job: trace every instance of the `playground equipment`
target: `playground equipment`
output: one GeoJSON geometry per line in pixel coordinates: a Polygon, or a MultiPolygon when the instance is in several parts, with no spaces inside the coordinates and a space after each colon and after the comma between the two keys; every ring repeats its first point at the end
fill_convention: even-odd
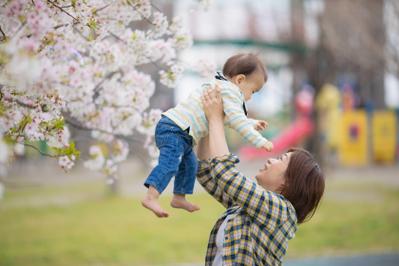
{"type": "Polygon", "coordinates": [[[397,131],[396,117],[395,112],[391,111],[379,111],[373,113],[372,120],[372,137],[373,135],[372,144],[372,156],[374,161],[381,163],[387,164],[391,164],[395,162],[395,157],[397,145],[396,141],[397,139],[396,133],[397,131]]]}
{"type": "MultiPolygon", "coordinates": [[[[395,163],[395,159],[399,157],[399,137],[398,124],[399,110],[397,113],[388,110],[369,112],[363,109],[359,109],[355,110],[349,97],[348,90],[344,90],[342,94],[338,88],[330,84],[326,84],[322,88],[316,100],[316,105],[319,112],[319,129],[323,138],[324,152],[328,154],[336,154],[341,165],[350,166],[364,166],[371,162],[383,164],[391,164],[395,163]],[[344,109],[342,99],[346,102],[344,109]]],[[[298,93],[295,99],[295,105],[297,113],[296,119],[272,141],[274,145],[273,151],[269,153],[263,150],[247,146],[242,147],[239,151],[242,160],[250,160],[256,158],[266,158],[281,154],[291,147],[299,145],[305,139],[311,136],[314,130],[314,124],[310,117],[313,107],[313,95],[311,91],[305,89],[298,93]]]]}
{"type": "Polygon", "coordinates": [[[311,113],[313,109],[313,93],[306,89],[302,89],[296,96],[295,101],[295,105],[297,113],[297,116],[293,123],[287,128],[283,130],[281,134],[272,140],[274,147],[272,152],[266,152],[265,150],[247,146],[242,147],[239,151],[240,156],[241,160],[251,160],[251,159],[264,157],[264,158],[273,156],[278,155],[286,151],[289,147],[296,146],[313,133],[314,129],[314,124],[310,117],[311,113]]]}
{"type": "Polygon", "coordinates": [[[342,131],[340,137],[339,147],[338,151],[340,163],[343,165],[352,166],[360,166],[368,164],[368,155],[369,151],[368,146],[368,128],[367,113],[364,111],[349,111],[342,113],[341,122],[341,127],[342,131]]]}

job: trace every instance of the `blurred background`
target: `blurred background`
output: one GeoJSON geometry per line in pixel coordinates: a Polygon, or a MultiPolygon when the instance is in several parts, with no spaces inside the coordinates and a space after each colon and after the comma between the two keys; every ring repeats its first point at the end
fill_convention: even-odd
{"type": "MultiPolygon", "coordinates": [[[[237,53],[250,52],[258,54],[267,67],[269,78],[263,89],[247,105],[250,117],[269,121],[270,127],[261,134],[274,141],[275,149],[272,154],[266,154],[242,142],[236,132],[228,131],[229,145],[232,151],[240,156],[240,168],[247,176],[253,176],[268,156],[278,155],[292,146],[304,147],[316,155],[326,174],[326,192],[318,211],[311,221],[300,226],[296,236],[290,243],[285,265],[399,265],[399,45],[399,2],[395,0],[306,0],[254,1],[248,0],[210,1],[205,10],[198,8],[196,1],[178,0],[174,1],[153,1],[168,17],[181,16],[193,35],[194,45],[179,55],[188,66],[175,91],[158,84],[151,106],[165,110],[173,106],[222,68],[226,59],[237,53]]],[[[118,181],[110,186],[102,175],[90,171],[79,165],[66,174],[56,165],[56,161],[40,157],[35,151],[27,150],[25,155],[14,162],[6,176],[0,179],[6,188],[0,190],[0,265],[203,265],[209,232],[224,209],[197,185],[191,200],[201,206],[201,211],[191,214],[169,208],[170,190],[162,197],[162,204],[171,214],[170,218],[161,220],[140,206],[140,198],[146,191],[142,184],[151,169],[141,143],[132,143],[132,155],[120,168],[118,181]]],[[[84,140],[84,133],[75,129],[74,134],[82,137],[77,147],[89,146],[84,140]]],[[[154,80],[158,78],[154,70],[154,80]]]]}

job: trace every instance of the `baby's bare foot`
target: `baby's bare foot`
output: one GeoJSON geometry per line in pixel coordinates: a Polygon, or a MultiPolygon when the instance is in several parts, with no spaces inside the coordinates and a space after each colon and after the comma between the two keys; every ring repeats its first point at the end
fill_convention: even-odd
{"type": "Polygon", "coordinates": [[[165,211],[162,208],[157,201],[157,200],[150,197],[146,196],[141,202],[144,207],[152,211],[157,217],[161,218],[165,218],[169,216],[169,214],[165,211]]]}
{"type": "Polygon", "coordinates": [[[179,196],[174,196],[171,202],[171,206],[174,208],[179,208],[189,211],[187,212],[192,212],[200,210],[200,208],[196,205],[189,202],[183,197],[179,196]]]}

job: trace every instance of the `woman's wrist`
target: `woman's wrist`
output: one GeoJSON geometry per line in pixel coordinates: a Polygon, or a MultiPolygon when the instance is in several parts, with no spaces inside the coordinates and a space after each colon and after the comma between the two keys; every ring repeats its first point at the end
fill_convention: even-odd
{"type": "Polygon", "coordinates": [[[208,123],[222,123],[223,125],[224,121],[224,117],[223,116],[217,115],[216,114],[214,115],[209,117],[208,119],[208,123]]]}
{"type": "Polygon", "coordinates": [[[213,157],[224,155],[229,153],[228,147],[226,142],[226,138],[225,136],[223,119],[217,119],[215,118],[214,120],[210,120],[209,123],[209,140],[210,156],[213,157]]]}
{"type": "Polygon", "coordinates": [[[205,160],[209,159],[210,155],[209,148],[209,136],[207,136],[199,140],[197,151],[197,156],[199,160],[205,160]]]}

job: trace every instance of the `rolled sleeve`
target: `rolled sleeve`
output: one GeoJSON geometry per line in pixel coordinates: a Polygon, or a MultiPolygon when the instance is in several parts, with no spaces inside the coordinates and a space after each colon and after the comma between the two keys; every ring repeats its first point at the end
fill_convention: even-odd
{"type": "Polygon", "coordinates": [[[233,204],[233,202],[230,198],[227,193],[226,194],[220,186],[219,188],[219,186],[215,179],[211,174],[211,165],[210,161],[204,160],[200,160],[202,161],[198,161],[198,166],[197,179],[201,186],[212,196],[226,208],[230,208],[233,204]]]}
{"type": "Polygon", "coordinates": [[[225,154],[227,155],[218,156],[212,159],[211,158],[210,164],[211,166],[215,166],[217,164],[221,164],[219,163],[226,164],[224,163],[231,164],[236,164],[240,162],[239,157],[233,154],[225,154]]]}

